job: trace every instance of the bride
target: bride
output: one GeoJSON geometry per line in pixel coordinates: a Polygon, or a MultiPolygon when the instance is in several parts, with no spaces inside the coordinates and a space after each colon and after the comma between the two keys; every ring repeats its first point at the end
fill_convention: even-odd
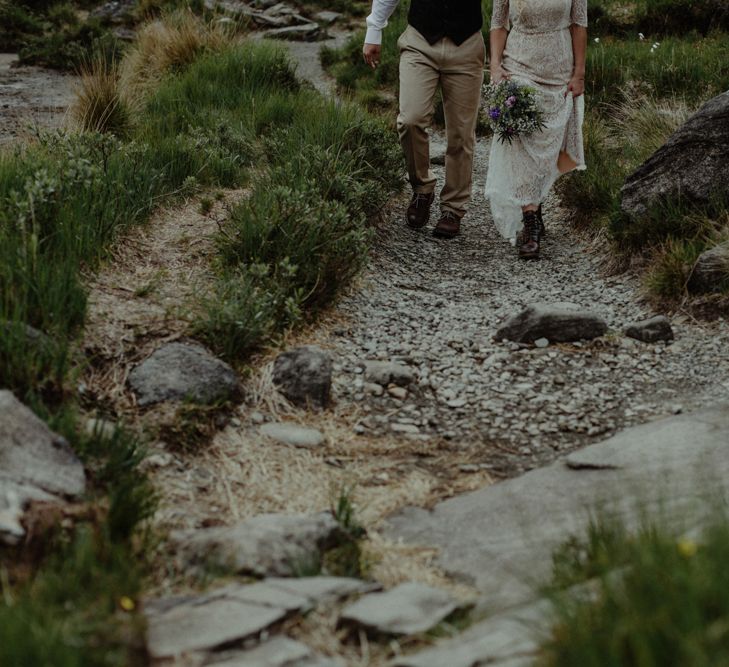
{"type": "Polygon", "coordinates": [[[559,176],[574,169],[585,169],[582,133],[584,102],[585,57],[587,40],[587,0],[494,0],[490,37],[490,71],[492,83],[510,79],[533,88],[544,114],[545,128],[528,136],[518,137],[510,143],[498,141],[495,136],[492,142],[486,188],[494,221],[501,234],[519,247],[519,256],[526,259],[538,258],[541,238],[545,234],[541,205],[559,176]]]}

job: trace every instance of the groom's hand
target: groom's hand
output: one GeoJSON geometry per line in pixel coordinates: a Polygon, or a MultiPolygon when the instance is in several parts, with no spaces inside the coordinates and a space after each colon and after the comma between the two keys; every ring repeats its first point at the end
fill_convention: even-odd
{"type": "Polygon", "coordinates": [[[381,56],[381,45],[365,43],[363,49],[363,55],[365,63],[374,69],[379,65],[381,56]]]}

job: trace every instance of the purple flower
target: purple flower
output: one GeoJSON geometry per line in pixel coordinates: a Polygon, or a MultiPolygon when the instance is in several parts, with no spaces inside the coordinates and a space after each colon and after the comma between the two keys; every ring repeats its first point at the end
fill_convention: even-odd
{"type": "Polygon", "coordinates": [[[507,134],[512,134],[514,133],[514,129],[511,127],[507,127],[506,130],[507,134]]]}
{"type": "Polygon", "coordinates": [[[493,120],[497,120],[501,115],[501,110],[497,107],[495,107],[490,109],[489,115],[493,120]]]}
{"type": "Polygon", "coordinates": [[[512,95],[513,96],[508,97],[505,102],[507,107],[511,107],[516,103],[517,99],[516,97],[512,95]]]}

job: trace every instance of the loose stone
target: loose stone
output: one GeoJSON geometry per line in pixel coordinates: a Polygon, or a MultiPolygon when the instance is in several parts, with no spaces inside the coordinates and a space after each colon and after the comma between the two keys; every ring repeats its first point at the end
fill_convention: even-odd
{"type": "Polygon", "coordinates": [[[420,583],[409,582],[399,585],[388,592],[369,594],[345,608],[341,616],[341,622],[356,624],[370,630],[385,634],[410,635],[428,631],[458,608],[456,602],[445,592],[420,583]]]}
{"type": "Polygon", "coordinates": [[[652,318],[638,322],[626,328],[625,335],[629,337],[643,342],[650,343],[658,341],[671,341],[675,337],[669,320],[664,316],[657,316],[652,318]]]}
{"type": "Polygon", "coordinates": [[[273,369],[273,380],[278,389],[293,403],[302,407],[312,406],[321,409],[327,406],[329,401],[332,379],[332,360],[329,354],[317,346],[312,345],[298,348],[285,352],[276,358],[273,369]]]}
{"type": "Polygon", "coordinates": [[[324,444],[325,439],[322,433],[316,429],[304,427],[292,423],[284,422],[272,422],[263,425],[259,428],[260,433],[278,442],[300,448],[315,448],[324,444]]]}

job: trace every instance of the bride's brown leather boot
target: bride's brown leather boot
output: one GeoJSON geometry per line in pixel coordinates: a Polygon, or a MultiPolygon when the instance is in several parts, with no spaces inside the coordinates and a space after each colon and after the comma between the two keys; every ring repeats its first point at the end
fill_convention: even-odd
{"type": "Polygon", "coordinates": [[[542,212],[542,204],[540,203],[537,211],[537,215],[539,222],[539,227],[540,239],[546,237],[546,230],[543,219],[542,212]]]}
{"type": "Polygon", "coordinates": [[[525,259],[538,259],[540,247],[540,222],[537,211],[523,211],[523,229],[519,241],[519,257],[525,259]]]}

